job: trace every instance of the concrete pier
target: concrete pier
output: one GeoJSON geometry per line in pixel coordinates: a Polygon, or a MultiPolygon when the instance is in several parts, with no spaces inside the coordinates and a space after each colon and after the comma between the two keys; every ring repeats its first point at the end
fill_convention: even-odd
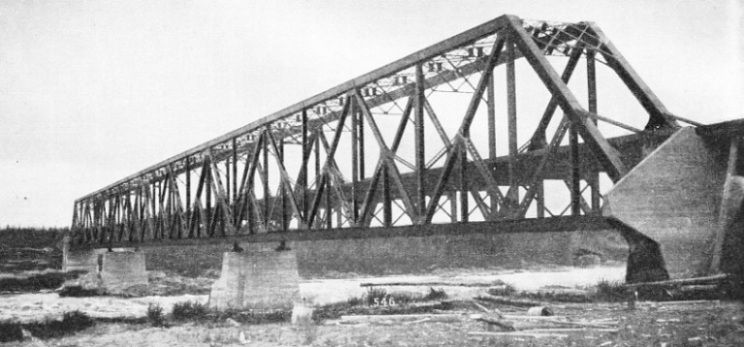
{"type": "Polygon", "coordinates": [[[224,252],[221,277],[213,284],[208,306],[221,309],[228,308],[246,308],[265,309],[288,308],[300,300],[299,283],[299,275],[295,251],[269,251],[233,252],[224,252]]]}
{"type": "Polygon", "coordinates": [[[130,287],[148,284],[148,280],[145,261],[145,253],[136,252],[132,249],[124,248],[114,249],[111,253],[106,249],[71,250],[69,244],[69,237],[65,236],[62,242],[63,258],[62,270],[66,272],[73,271],[85,271],[95,278],[96,288],[101,286],[109,293],[119,293],[130,287]]]}
{"type": "Polygon", "coordinates": [[[86,271],[90,273],[97,273],[99,270],[99,258],[101,254],[101,250],[89,250],[75,251],[63,250],[63,261],[62,268],[64,272],[75,271],[86,271]]]}
{"type": "Polygon", "coordinates": [[[100,276],[104,286],[108,292],[113,293],[121,291],[130,287],[148,284],[148,280],[145,263],[145,254],[140,252],[125,251],[123,252],[107,252],[102,255],[102,264],[100,276]]]}

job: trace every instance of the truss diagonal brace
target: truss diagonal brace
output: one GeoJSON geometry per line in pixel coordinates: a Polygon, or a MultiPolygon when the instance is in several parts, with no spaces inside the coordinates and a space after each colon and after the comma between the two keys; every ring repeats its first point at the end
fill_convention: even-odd
{"type": "Polygon", "coordinates": [[[599,51],[607,61],[609,66],[614,70],[649,114],[649,120],[645,128],[647,129],[670,128],[680,128],[679,124],[649,87],[634,70],[624,57],[599,27],[593,23],[588,23],[588,29],[597,39],[596,45],[602,47],[599,51]]]}
{"type": "MultiPolygon", "coordinates": [[[[439,179],[428,204],[424,218],[424,224],[429,224],[431,221],[435,212],[438,207],[438,203],[458,156],[458,152],[463,144],[461,138],[468,134],[472,122],[482,98],[482,96],[493,72],[493,69],[499,57],[505,41],[503,38],[499,38],[494,44],[493,49],[490,55],[469,105],[457,134],[451,150],[443,166],[439,179]]],[[[461,159],[466,161],[466,158],[461,159]]]]}
{"type": "Polygon", "coordinates": [[[225,218],[225,224],[227,229],[228,235],[232,235],[236,234],[236,229],[232,222],[233,221],[232,214],[232,209],[226,200],[226,192],[224,187],[222,184],[219,174],[216,161],[213,160],[212,150],[210,148],[207,152],[208,159],[212,176],[211,183],[213,189],[217,192],[216,197],[219,203],[225,218]]]}
{"type": "Polygon", "coordinates": [[[420,214],[417,213],[417,208],[413,203],[403,183],[398,169],[394,162],[393,153],[386,144],[374,119],[371,114],[367,105],[357,90],[355,90],[354,94],[362,113],[367,120],[370,128],[380,148],[380,159],[385,161],[388,172],[392,177],[398,189],[406,210],[406,212],[414,224],[420,224],[420,214]]]}
{"type": "MultiPolygon", "coordinates": [[[[552,96],[544,112],[537,128],[530,141],[529,148],[531,150],[535,150],[543,148],[547,145],[546,134],[546,130],[558,106],[557,97],[552,96]]],[[[563,82],[568,83],[583,52],[583,48],[581,45],[577,45],[574,49],[561,76],[563,82]]]]}
{"type": "Polygon", "coordinates": [[[166,166],[168,173],[168,177],[170,181],[170,186],[174,193],[176,202],[176,212],[178,216],[181,226],[179,229],[178,237],[181,238],[184,236],[183,233],[184,228],[187,226],[184,216],[184,211],[182,203],[180,197],[180,193],[171,164],[166,166]]]}
{"type": "Polygon", "coordinates": [[[274,152],[274,156],[281,175],[281,180],[284,184],[285,194],[289,195],[290,204],[292,208],[294,213],[298,216],[298,220],[300,228],[305,228],[305,219],[300,210],[295,196],[293,190],[291,186],[290,178],[283,163],[279,158],[279,150],[277,146],[276,141],[271,133],[267,133],[269,138],[271,147],[274,152]]]}
{"type": "Polygon", "coordinates": [[[619,154],[600,133],[596,126],[588,117],[589,113],[584,109],[544,56],[520,23],[520,19],[514,16],[507,16],[511,33],[514,37],[514,41],[517,46],[543,82],[550,91],[552,95],[558,97],[559,104],[570,120],[574,124],[584,140],[594,153],[598,160],[603,166],[612,180],[616,182],[627,173],[627,169],[620,159],[619,154]]]}

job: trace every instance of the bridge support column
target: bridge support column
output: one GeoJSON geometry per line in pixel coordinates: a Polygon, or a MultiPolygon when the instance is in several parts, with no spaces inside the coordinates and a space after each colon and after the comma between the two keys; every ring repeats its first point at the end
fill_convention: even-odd
{"type": "Polygon", "coordinates": [[[128,288],[135,286],[148,285],[148,280],[145,263],[145,254],[141,252],[125,251],[120,252],[107,252],[102,255],[102,263],[100,275],[104,286],[109,293],[116,293],[128,288]]]}
{"type": "Polygon", "coordinates": [[[73,271],[85,271],[93,273],[97,273],[99,270],[99,258],[101,251],[95,249],[71,251],[69,244],[70,240],[69,236],[65,236],[62,245],[63,255],[62,270],[66,272],[73,271]]]}
{"type": "Polygon", "coordinates": [[[100,279],[99,285],[102,284],[107,293],[118,293],[133,286],[142,285],[147,285],[148,281],[145,263],[145,254],[140,252],[135,252],[128,249],[119,249],[115,252],[109,252],[105,249],[70,250],[69,245],[69,239],[65,238],[63,246],[63,262],[62,267],[64,272],[75,271],[85,271],[100,279]]]}
{"type": "Polygon", "coordinates": [[[209,306],[222,309],[227,308],[245,308],[266,309],[289,308],[300,299],[299,284],[299,275],[296,254],[294,250],[282,251],[270,251],[225,252],[223,256],[223,263],[220,278],[213,284],[209,300],[209,306]]]}

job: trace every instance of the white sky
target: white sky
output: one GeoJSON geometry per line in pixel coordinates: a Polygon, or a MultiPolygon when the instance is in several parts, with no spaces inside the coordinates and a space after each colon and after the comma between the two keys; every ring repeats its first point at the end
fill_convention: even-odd
{"type": "Polygon", "coordinates": [[[69,226],[75,199],[187,149],[505,13],[527,18],[567,21],[590,20],[598,24],[672,113],[706,123],[744,117],[742,81],[741,2],[736,1],[283,1],[46,1],[0,1],[0,226],[69,226]]]}

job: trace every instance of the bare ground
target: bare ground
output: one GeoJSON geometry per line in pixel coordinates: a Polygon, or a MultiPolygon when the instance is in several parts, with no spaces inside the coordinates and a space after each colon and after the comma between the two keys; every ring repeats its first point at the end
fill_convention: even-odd
{"type": "Polygon", "coordinates": [[[295,326],[288,324],[244,325],[236,326],[226,322],[196,324],[190,323],[164,328],[157,328],[144,324],[101,323],[76,335],[54,340],[31,340],[8,344],[8,346],[241,346],[435,346],[666,346],[744,346],[744,306],[736,302],[705,301],[681,304],[640,302],[635,310],[628,310],[625,304],[555,304],[556,314],[583,320],[617,320],[618,333],[592,330],[565,333],[566,337],[551,337],[479,336],[470,333],[490,331],[484,324],[467,318],[476,311],[459,311],[461,319],[450,323],[410,321],[405,323],[382,321],[374,324],[336,325],[332,322],[321,325],[310,324],[295,326]]]}

